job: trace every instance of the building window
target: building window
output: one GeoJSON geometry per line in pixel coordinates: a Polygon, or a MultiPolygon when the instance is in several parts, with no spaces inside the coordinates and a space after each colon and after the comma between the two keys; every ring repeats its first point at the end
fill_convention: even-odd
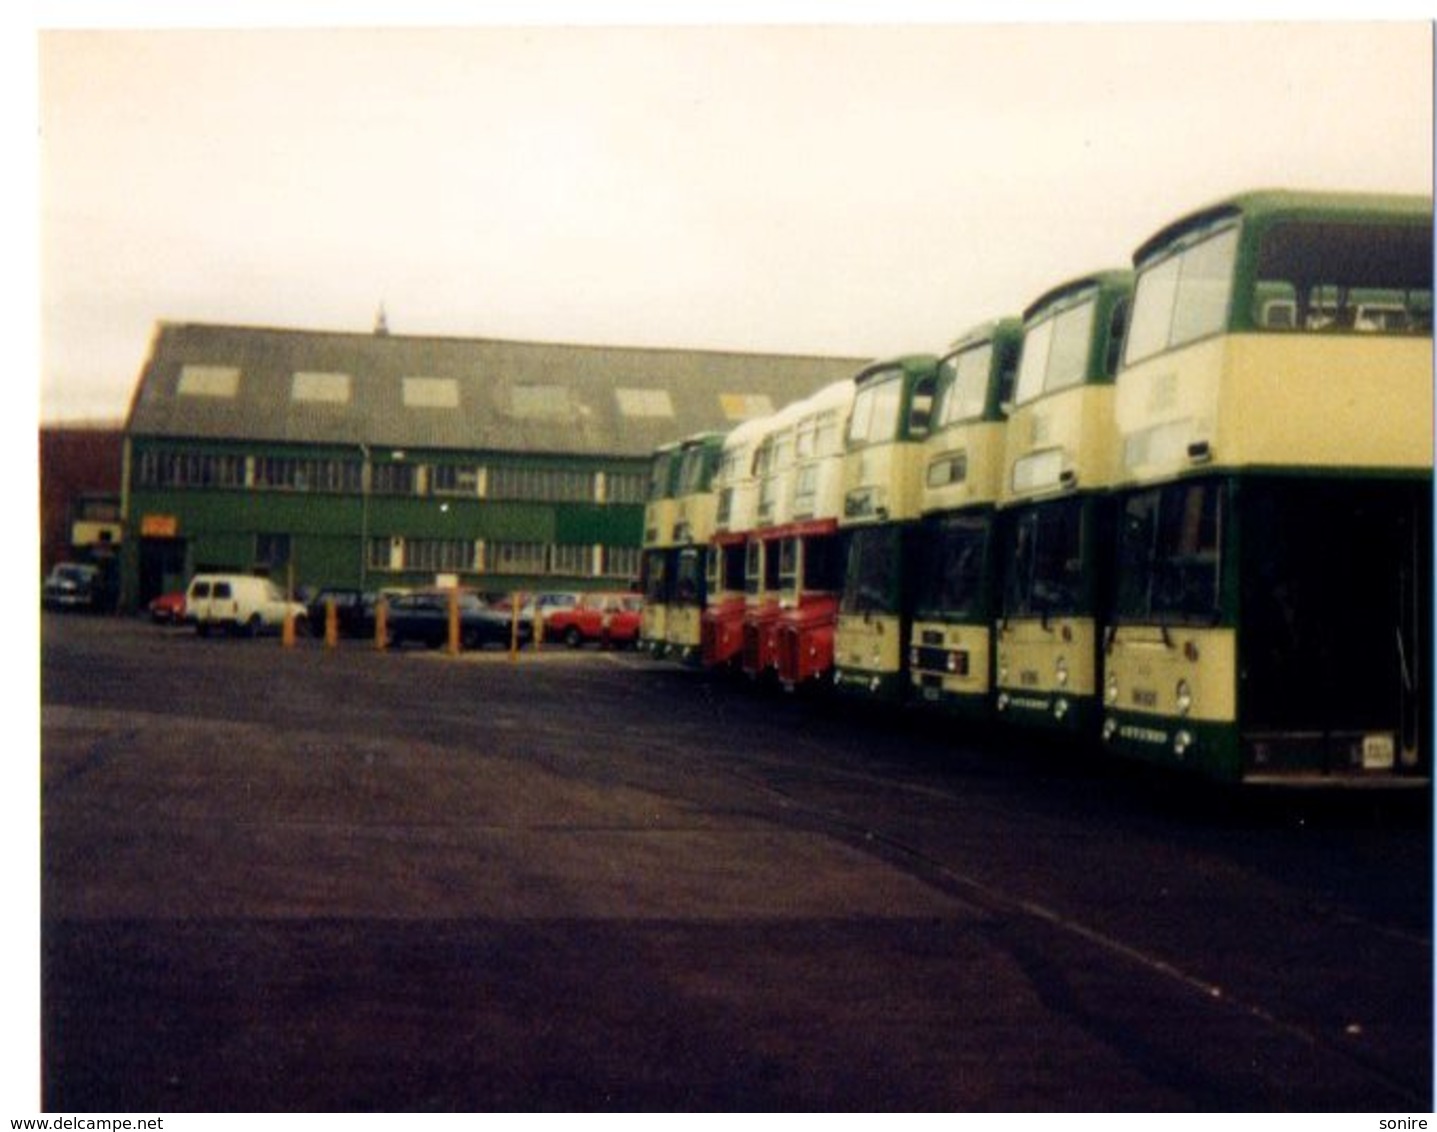
{"type": "Polygon", "coordinates": [[[602,551],[601,573],[606,577],[611,578],[634,579],[638,578],[641,548],[626,546],[603,546],[602,551]]]}
{"type": "Polygon", "coordinates": [[[585,577],[591,574],[593,554],[591,545],[557,544],[553,548],[550,570],[553,574],[585,577]]]}
{"type": "Polygon", "coordinates": [[[366,569],[385,571],[403,569],[403,542],[401,538],[388,536],[374,536],[369,539],[366,548],[366,569]]]}
{"type": "Polygon", "coordinates": [[[371,493],[377,495],[413,495],[416,489],[416,465],[404,463],[376,463],[371,470],[371,493]]]}
{"type": "Polygon", "coordinates": [[[486,572],[500,574],[543,574],[546,570],[546,544],[538,542],[491,542],[486,545],[486,572]]]}
{"type": "Polygon", "coordinates": [[[497,466],[490,468],[488,478],[488,498],[495,500],[554,502],[592,502],[595,496],[595,476],[593,472],[530,467],[497,466]]]}
{"type": "Polygon", "coordinates": [[[407,570],[440,573],[475,571],[477,562],[475,541],[459,539],[407,539],[404,544],[404,566],[407,570]]]}
{"type": "Polygon", "coordinates": [[[143,488],[170,488],[193,487],[238,488],[245,486],[245,457],[237,455],[217,455],[209,454],[145,451],[139,458],[136,470],[136,484],[143,488]]]}
{"type": "Polygon", "coordinates": [[[473,497],[479,495],[479,469],[472,465],[463,466],[438,464],[431,469],[430,484],[432,493],[438,495],[453,495],[473,497]]]}
{"type": "Polygon", "coordinates": [[[254,487],[262,489],[338,493],[356,493],[361,489],[362,465],[359,460],[285,457],[256,457],[255,462],[254,487]]]}
{"type": "Polygon", "coordinates": [[[605,502],[613,504],[641,504],[646,501],[648,490],[648,474],[643,472],[633,473],[619,473],[611,472],[606,475],[606,491],[605,502]]]}

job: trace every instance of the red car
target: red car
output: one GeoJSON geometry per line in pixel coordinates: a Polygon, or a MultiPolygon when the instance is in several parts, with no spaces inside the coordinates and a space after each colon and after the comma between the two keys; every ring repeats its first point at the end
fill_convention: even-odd
{"type": "Polygon", "coordinates": [[[545,639],[561,640],[572,649],[588,643],[617,647],[631,646],[636,643],[639,633],[643,599],[639,595],[624,593],[593,593],[583,595],[573,607],[551,611],[545,618],[545,639]]]}
{"type": "Polygon", "coordinates": [[[152,620],[159,624],[180,624],[185,620],[186,610],[186,595],[183,590],[159,595],[148,603],[147,610],[152,620]]]}

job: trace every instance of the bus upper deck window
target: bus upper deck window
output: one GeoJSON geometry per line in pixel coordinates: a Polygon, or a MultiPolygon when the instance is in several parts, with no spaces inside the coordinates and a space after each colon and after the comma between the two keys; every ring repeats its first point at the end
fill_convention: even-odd
{"type": "Polygon", "coordinates": [[[1108,337],[1108,348],[1105,365],[1105,375],[1113,377],[1118,371],[1123,353],[1128,316],[1129,300],[1124,297],[1115,304],[1110,317],[1108,337]]]}
{"type": "Polygon", "coordinates": [[[1297,328],[1297,304],[1294,287],[1285,281],[1259,281],[1255,288],[1253,308],[1253,321],[1258,328],[1266,330],[1292,330],[1297,328]]]}
{"type": "Polygon", "coordinates": [[[936,376],[925,378],[916,383],[912,393],[907,428],[908,437],[915,439],[923,438],[928,432],[931,425],[936,376]]]}

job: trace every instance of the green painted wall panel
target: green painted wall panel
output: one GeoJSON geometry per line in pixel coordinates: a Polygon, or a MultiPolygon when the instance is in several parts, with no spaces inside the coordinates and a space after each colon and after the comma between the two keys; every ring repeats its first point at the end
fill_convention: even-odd
{"type": "Polygon", "coordinates": [[[638,505],[582,506],[575,505],[561,508],[556,516],[554,541],[561,543],[599,544],[615,546],[640,545],[643,531],[643,507],[638,505]]]}

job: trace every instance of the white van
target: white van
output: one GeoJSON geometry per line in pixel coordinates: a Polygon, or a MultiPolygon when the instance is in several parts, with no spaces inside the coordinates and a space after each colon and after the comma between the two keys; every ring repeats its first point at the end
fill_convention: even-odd
{"type": "Polygon", "coordinates": [[[234,574],[199,574],[192,579],[186,592],[186,618],[194,623],[199,634],[206,635],[212,628],[232,633],[242,632],[254,635],[266,631],[279,631],[288,613],[294,615],[297,631],[306,629],[307,613],[304,604],[288,601],[271,579],[254,576],[234,574]]]}

